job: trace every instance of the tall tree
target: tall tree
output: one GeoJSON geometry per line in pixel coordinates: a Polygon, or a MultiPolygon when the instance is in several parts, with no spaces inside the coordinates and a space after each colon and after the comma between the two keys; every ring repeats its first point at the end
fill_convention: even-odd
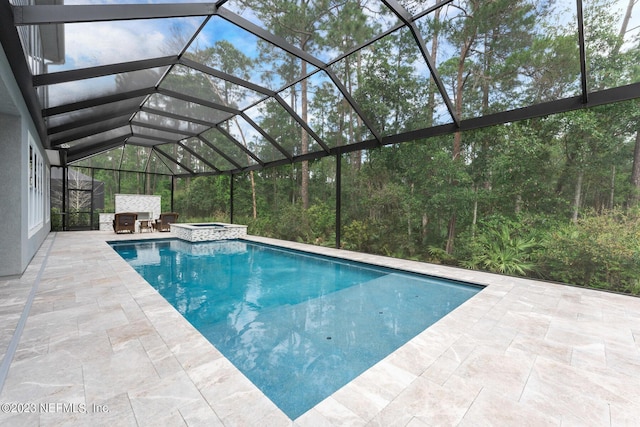
{"type": "MultiPolygon", "coordinates": [[[[275,34],[284,38],[305,52],[310,50],[317,33],[315,30],[322,20],[328,13],[330,0],[323,0],[319,2],[314,2],[307,0],[300,1],[290,0],[270,1],[246,2],[247,6],[251,8],[268,29],[275,34]]],[[[305,210],[309,205],[309,163],[305,160],[302,164],[302,173],[300,193],[305,210]]],[[[301,119],[306,122],[308,118],[308,86],[308,82],[305,78],[300,84],[300,91],[301,119]]],[[[309,135],[303,130],[300,135],[300,154],[305,155],[309,150],[309,135]]],[[[307,65],[306,61],[300,61],[299,77],[307,75],[307,65]]]]}
{"type": "MultiPolygon", "coordinates": [[[[368,24],[365,12],[368,8],[369,0],[359,0],[351,2],[345,2],[342,8],[334,9],[332,18],[324,23],[322,29],[326,31],[326,35],[323,39],[324,45],[339,52],[361,44],[370,39],[375,33],[376,29],[368,24]]],[[[340,69],[347,91],[352,94],[356,92],[362,83],[363,66],[363,54],[361,50],[341,60],[340,69]]],[[[336,145],[342,145],[346,142],[362,141],[364,125],[361,117],[357,115],[352,108],[342,108],[344,115],[338,118],[342,131],[345,135],[345,139],[336,141],[336,145]]],[[[350,154],[351,166],[357,169],[361,167],[362,155],[361,151],[355,151],[350,154]]]]}
{"type": "MultiPolygon", "coordinates": [[[[314,48],[320,41],[320,34],[318,30],[332,15],[333,11],[342,6],[343,1],[331,0],[322,0],[318,1],[304,0],[247,1],[243,0],[243,4],[252,9],[268,30],[278,36],[282,37],[300,49],[305,52],[312,52],[314,48]]],[[[301,164],[301,179],[300,194],[304,210],[309,207],[309,162],[304,160],[301,164]]],[[[309,123],[309,106],[308,79],[303,79],[300,83],[300,114],[302,121],[309,123]]],[[[300,137],[300,155],[308,154],[309,149],[309,134],[302,129],[300,137]]],[[[306,61],[299,61],[300,68],[298,77],[306,76],[308,72],[306,61]]]]}
{"type": "MultiPolygon", "coordinates": [[[[458,47],[458,56],[451,58],[444,69],[451,72],[454,112],[461,118],[484,114],[490,111],[489,93],[495,87],[512,85],[518,74],[512,70],[493,66],[495,64],[505,62],[508,57],[530,43],[530,33],[535,21],[535,16],[532,4],[526,1],[495,0],[490,2],[484,2],[476,0],[466,0],[451,6],[447,5],[446,21],[446,32],[448,41],[458,47]]],[[[446,249],[447,253],[452,254],[456,232],[457,211],[453,210],[449,218],[446,249]]],[[[453,136],[453,144],[451,154],[453,161],[462,161],[462,132],[456,132],[453,136]]]]}
{"type": "MultiPolygon", "coordinates": [[[[204,64],[228,74],[237,76],[244,79],[249,79],[249,72],[254,62],[229,42],[225,40],[221,40],[216,42],[213,46],[195,54],[204,64]]],[[[226,80],[220,81],[209,76],[208,80],[213,91],[227,106],[236,107],[240,97],[243,96],[238,86],[226,80]]],[[[242,128],[236,116],[225,123],[228,131],[234,124],[240,137],[240,142],[246,147],[250,146],[246,138],[242,128]]],[[[257,209],[256,186],[255,182],[254,171],[249,171],[251,186],[252,215],[255,220],[257,217],[257,209]]]]}
{"type": "MultiPolygon", "coordinates": [[[[638,120],[636,126],[636,134],[635,138],[634,151],[631,174],[630,176],[631,190],[629,197],[628,204],[630,207],[634,207],[640,203],[640,120],[638,120]]],[[[629,0],[624,17],[621,24],[617,42],[613,50],[613,55],[618,56],[626,37],[630,20],[633,12],[633,9],[638,0],[629,0]]]]}

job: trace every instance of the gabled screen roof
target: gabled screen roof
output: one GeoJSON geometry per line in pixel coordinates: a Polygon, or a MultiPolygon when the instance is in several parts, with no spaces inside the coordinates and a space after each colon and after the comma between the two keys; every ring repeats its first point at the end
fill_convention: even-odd
{"type": "Polygon", "coordinates": [[[165,165],[160,172],[180,175],[234,173],[485,126],[639,97],[637,59],[639,19],[626,13],[629,0],[580,2],[575,0],[541,1],[331,0],[292,1],[284,0],[233,0],[212,2],[66,0],[2,1],[3,23],[12,27],[2,32],[2,44],[15,69],[27,68],[30,79],[18,79],[31,94],[26,100],[49,148],[66,150],[68,163],[119,168],[132,149],[140,146],[142,163],[127,168],[149,172],[153,160],[165,165]],[[616,40],[609,46],[597,45],[594,34],[608,30],[616,40]],[[15,59],[19,48],[25,64],[15,59]],[[602,11],[607,10],[607,20],[603,22],[602,11]]]}

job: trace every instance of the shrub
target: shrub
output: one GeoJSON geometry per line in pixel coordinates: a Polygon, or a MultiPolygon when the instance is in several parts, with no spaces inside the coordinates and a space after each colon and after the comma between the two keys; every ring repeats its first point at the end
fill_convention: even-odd
{"type": "Polygon", "coordinates": [[[537,247],[536,239],[522,234],[519,227],[514,227],[513,223],[509,221],[502,224],[494,223],[489,223],[479,228],[477,236],[466,249],[470,252],[470,257],[459,262],[463,267],[484,270],[496,273],[523,276],[535,270],[536,265],[532,258],[533,250],[537,247]]]}
{"type": "Polygon", "coordinates": [[[53,207],[52,206],[50,215],[51,221],[51,231],[62,231],[63,227],[63,218],[59,208],[53,207]]]}
{"type": "Polygon", "coordinates": [[[600,215],[590,213],[580,219],[574,224],[569,224],[550,233],[544,245],[544,251],[539,258],[545,268],[541,271],[545,278],[578,285],[636,294],[640,293],[640,215],[638,211],[627,213],[617,210],[600,215]]]}
{"type": "Polygon", "coordinates": [[[310,226],[314,241],[309,243],[315,243],[326,242],[332,239],[335,241],[335,234],[334,230],[336,225],[335,220],[336,218],[334,209],[324,202],[317,202],[308,208],[306,213],[310,226]]]}
{"type": "Polygon", "coordinates": [[[367,221],[354,220],[343,227],[343,235],[342,244],[343,248],[351,250],[366,251],[371,245],[370,228],[367,221]]]}

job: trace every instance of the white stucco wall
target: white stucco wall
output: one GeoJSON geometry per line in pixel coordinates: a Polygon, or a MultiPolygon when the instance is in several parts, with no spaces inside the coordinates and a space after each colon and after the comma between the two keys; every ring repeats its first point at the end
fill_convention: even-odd
{"type": "MultiPolygon", "coordinates": [[[[48,202],[43,203],[42,224],[35,226],[30,232],[28,223],[29,133],[33,139],[35,149],[43,160],[45,169],[49,167],[47,156],[13,74],[4,50],[0,49],[0,180],[0,254],[0,276],[21,275],[50,232],[50,216],[45,212],[49,206],[48,202]]],[[[48,199],[49,193],[44,196],[48,199]]]]}
{"type": "Polygon", "coordinates": [[[161,212],[161,196],[153,195],[120,194],[115,194],[115,213],[126,212],[148,212],[152,213],[151,219],[157,219],[161,212]]]}

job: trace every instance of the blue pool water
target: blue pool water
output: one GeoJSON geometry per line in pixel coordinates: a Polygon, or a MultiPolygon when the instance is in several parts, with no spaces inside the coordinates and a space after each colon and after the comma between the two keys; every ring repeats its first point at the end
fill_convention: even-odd
{"type": "Polygon", "coordinates": [[[298,252],[236,240],[201,243],[190,243],[177,240],[112,242],[112,247],[126,260],[222,353],[293,420],[298,417],[480,291],[479,287],[298,252]]]}

